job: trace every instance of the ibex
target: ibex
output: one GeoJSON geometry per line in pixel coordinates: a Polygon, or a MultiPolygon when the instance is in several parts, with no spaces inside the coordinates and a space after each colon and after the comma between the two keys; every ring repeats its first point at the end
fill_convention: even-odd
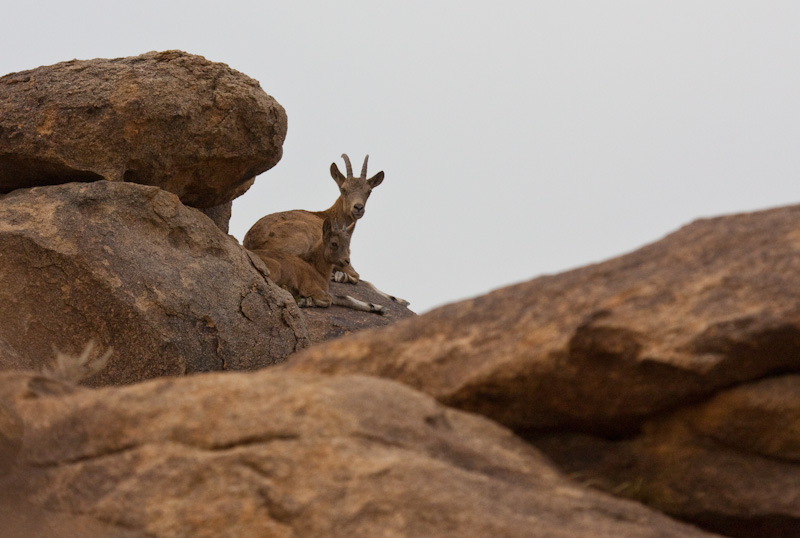
{"type": "MultiPolygon", "coordinates": [[[[343,153],[347,173],[346,177],[340,172],[335,162],[330,165],[330,172],[340,191],[340,195],[331,207],[323,211],[294,210],[270,214],[257,221],[246,234],[243,241],[244,247],[250,250],[271,250],[299,256],[307,255],[319,241],[323,220],[328,219],[335,220],[347,227],[354,229],[356,221],[364,216],[366,202],[374,188],[381,184],[385,173],[382,170],[367,180],[368,155],[365,157],[360,176],[354,178],[349,157],[343,153]]],[[[351,265],[343,266],[336,264],[331,277],[338,282],[359,283],[360,276],[351,265]]],[[[383,296],[404,305],[409,305],[406,301],[381,292],[369,282],[361,281],[366,285],[383,296]]]]}
{"type": "Polygon", "coordinates": [[[300,307],[327,307],[332,304],[368,312],[385,313],[385,307],[370,303],[366,303],[349,296],[330,295],[329,291],[331,271],[334,265],[345,268],[349,267],[350,239],[354,225],[338,227],[338,221],[325,218],[321,228],[321,237],[310,251],[299,256],[276,250],[257,249],[252,251],[264,261],[270,272],[270,278],[277,284],[290,292],[300,307]]]}

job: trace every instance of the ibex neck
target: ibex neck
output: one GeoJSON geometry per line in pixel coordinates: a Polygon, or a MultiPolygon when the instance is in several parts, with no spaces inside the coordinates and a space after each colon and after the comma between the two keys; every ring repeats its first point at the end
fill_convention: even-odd
{"type": "Polygon", "coordinates": [[[331,272],[334,265],[326,260],[324,254],[324,246],[322,241],[318,241],[311,251],[300,257],[305,261],[311,265],[318,273],[324,276],[326,280],[330,279],[331,272]]]}
{"type": "Polygon", "coordinates": [[[332,206],[324,212],[332,219],[330,220],[336,219],[339,226],[348,226],[355,221],[350,212],[347,208],[345,208],[344,198],[340,195],[332,206]]]}

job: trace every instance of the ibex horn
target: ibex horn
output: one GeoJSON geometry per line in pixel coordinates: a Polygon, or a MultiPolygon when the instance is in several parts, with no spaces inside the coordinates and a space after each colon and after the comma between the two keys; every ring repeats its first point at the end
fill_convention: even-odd
{"type": "Polygon", "coordinates": [[[362,168],[361,175],[361,179],[366,179],[367,169],[367,167],[369,155],[366,155],[364,161],[362,168]]]}
{"type": "Polygon", "coordinates": [[[346,154],[342,154],[342,157],[345,161],[346,167],[347,177],[353,177],[352,166],[349,158],[346,154]]]}

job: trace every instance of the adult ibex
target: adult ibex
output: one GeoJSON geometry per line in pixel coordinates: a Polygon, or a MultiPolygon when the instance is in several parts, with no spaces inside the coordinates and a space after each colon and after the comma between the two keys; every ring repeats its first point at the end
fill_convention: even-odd
{"type": "MultiPolygon", "coordinates": [[[[294,210],[270,214],[259,219],[244,236],[243,245],[250,250],[265,250],[278,251],[297,256],[307,255],[321,238],[322,223],[326,219],[335,220],[349,228],[354,227],[357,220],[364,216],[366,203],[373,189],[382,183],[385,173],[381,171],[367,179],[368,155],[365,157],[360,176],[354,177],[349,156],[342,154],[346,167],[347,176],[341,174],[335,162],[330,165],[330,172],[340,191],[340,195],[331,207],[323,211],[294,210]]],[[[360,276],[351,265],[344,266],[335,265],[331,277],[338,282],[359,283],[360,276]]],[[[371,283],[363,281],[365,285],[384,296],[401,304],[408,305],[406,301],[381,292],[371,283]]]]}
{"type": "Polygon", "coordinates": [[[332,304],[369,312],[385,313],[385,307],[360,301],[350,296],[331,295],[329,291],[331,271],[334,265],[346,268],[349,264],[350,248],[350,238],[354,225],[338,227],[338,221],[325,218],[321,228],[322,237],[309,252],[299,256],[276,250],[257,249],[252,252],[263,260],[270,272],[270,278],[277,284],[291,292],[300,307],[327,307],[332,304]]]}

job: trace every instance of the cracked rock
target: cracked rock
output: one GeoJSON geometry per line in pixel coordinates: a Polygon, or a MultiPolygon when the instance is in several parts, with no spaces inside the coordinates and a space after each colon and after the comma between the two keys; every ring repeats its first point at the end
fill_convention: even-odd
{"type": "Polygon", "coordinates": [[[249,370],[275,364],[309,343],[305,326],[291,296],[266,279],[253,265],[247,252],[198,211],[184,206],[175,195],[157,188],[129,183],[105,182],[75,183],[16,191],[0,199],[0,345],[0,368],[42,368],[54,358],[54,349],[77,356],[89,341],[95,341],[100,354],[113,350],[106,368],[86,381],[90,384],[128,383],[153,377],[226,369],[249,370]],[[239,303],[247,296],[246,315],[239,303]]]}

